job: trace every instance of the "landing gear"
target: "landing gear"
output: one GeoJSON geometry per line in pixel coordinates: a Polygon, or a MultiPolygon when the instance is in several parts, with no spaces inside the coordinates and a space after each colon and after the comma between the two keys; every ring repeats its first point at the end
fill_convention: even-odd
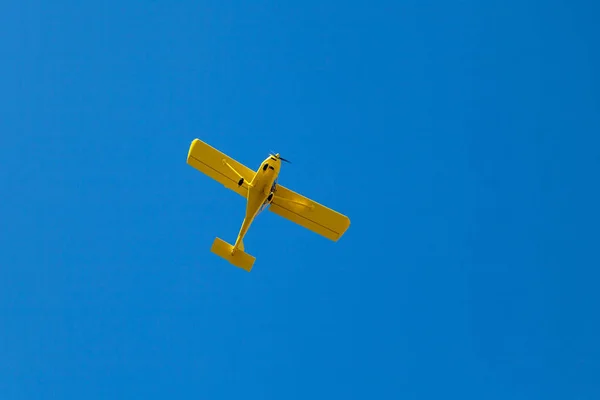
{"type": "Polygon", "coordinates": [[[267,201],[270,203],[272,200],[274,196],[274,194],[272,191],[267,198],[267,201]]]}

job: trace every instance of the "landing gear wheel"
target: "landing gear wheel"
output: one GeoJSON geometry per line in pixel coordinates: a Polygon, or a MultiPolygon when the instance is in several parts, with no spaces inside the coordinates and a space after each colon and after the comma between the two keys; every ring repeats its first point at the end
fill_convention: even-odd
{"type": "Polygon", "coordinates": [[[242,185],[244,182],[244,178],[241,178],[238,182],[238,187],[242,185]]]}
{"type": "Polygon", "coordinates": [[[271,202],[274,196],[274,194],[275,193],[271,192],[268,197],[267,200],[269,202],[271,202]]]}

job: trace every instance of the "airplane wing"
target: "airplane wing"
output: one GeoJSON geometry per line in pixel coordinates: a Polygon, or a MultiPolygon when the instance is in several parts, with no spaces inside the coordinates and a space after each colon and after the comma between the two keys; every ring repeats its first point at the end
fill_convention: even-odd
{"type": "Polygon", "coordinates": [[[240,178],[228,167],[227,163],[236,170],[243,177],[246,182],[250,183],[254,177],[255,172],[237,161],[198,139],[194,139],[190,146],[187,158],[187,163],[191,166],[244,197],[247,197],[247,186],[243,185],[238,188],[238,182],[240,178]],[[223,164],[223,160],[226,160],[227,164],[223,164]]]}
{"type": "Polygon", "coordinates": [[[346,216],[341,214],[278,184],[276,187],[275,195],[271,204],[269,210],[275,213],[331,240],[336,241],[341,237],[348,228],[350,224],[350,219],[346,216]]]}

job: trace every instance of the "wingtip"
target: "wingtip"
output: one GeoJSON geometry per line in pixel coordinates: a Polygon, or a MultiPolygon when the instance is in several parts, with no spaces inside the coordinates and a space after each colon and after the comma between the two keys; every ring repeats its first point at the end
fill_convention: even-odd
{"type": "Polygon", "coordinates": [[[186,162],[187,161],[188,165],[191,157],[191,155],[195,147],[201,141],[197,138],[196,138],[192,140],[189,146],[186,162]]]}

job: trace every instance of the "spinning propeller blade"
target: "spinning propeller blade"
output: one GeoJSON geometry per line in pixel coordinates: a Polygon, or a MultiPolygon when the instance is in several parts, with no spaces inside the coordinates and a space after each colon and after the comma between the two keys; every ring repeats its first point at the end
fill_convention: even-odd
{"type": "Polygon", "coordinates": [[[271,156],[276,158],[284,162],[292,164],[290,163],[292,162],[280,156],[278,153],[276,154],[272,152],[270,154],[271,156]]]}

